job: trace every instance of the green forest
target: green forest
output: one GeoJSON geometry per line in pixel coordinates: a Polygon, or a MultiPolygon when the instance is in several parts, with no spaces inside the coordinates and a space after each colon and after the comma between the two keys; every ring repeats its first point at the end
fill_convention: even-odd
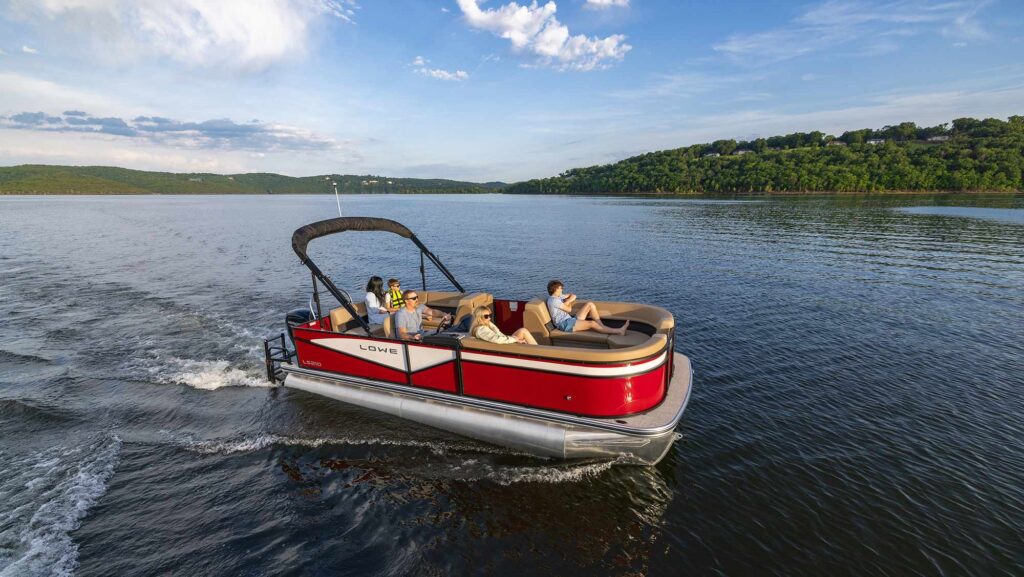
{"type": "Polygon", "coordinates": [[[656,193],[695,194],[779,192],[1011,191],[1024,191],[1024,116],[1011,116],[1008,120],[961,118],[934,127],[919,127],[910,121],[877,129],[850,130],[837,137],[816,131],[745,141],[725,140],[639,155],[612,164],[571,169],[555,177],[531,180],[510,185],[503,192],[525,194],[645,194],[656,193]]]}
{"type": "Polygon", "coordinates": [[[850,130],[837,137],[819,131],[795,133],[746,141],[724,140],[638,155],[613,164],[571,169],[555,177],[531,180],[510,185],[499,182],[475,183],[440,179],[397,178],[371,175],[328,175],[293,177],[267,173],[224,175],[205,173],[164,173],[95,166],[86,167],[31,165],[0,167],[0,194],[273,194],[332,193],[336,184],[340,193],[474,193],[501,192],[517,194],[727,194],[823,192],[935,192],[1024,191],[1024,116],[1010,116],[1008,120],[960,118],[938,126],[920,127],[910,121],[877,129],[850,130]]]}
{"type": "Polygon", "coordinates": [[[255,173],[228,175],[205,173],[175,173],[140,171],[121,168],[94,166],[83,167],[39,165],[23,165],[11,167],[0,167],[0,194],[278,194],[333,193],[336,183],[339,193],[469,193],[492,192],[505,183],[474,183],[440,179],[393,178],[380,176],[328,175],[305,177],[292,177],[267,173],[255,173]]]}

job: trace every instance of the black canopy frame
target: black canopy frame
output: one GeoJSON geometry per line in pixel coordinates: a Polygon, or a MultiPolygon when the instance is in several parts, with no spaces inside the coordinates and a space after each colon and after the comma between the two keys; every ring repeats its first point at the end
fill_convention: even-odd
{"type": "Polygon", "coordinates": [[[316,282],[318,279],[370,336],[370,326],[356,311],[347,293],[338,289],[333,282],[309,257],[306,250],[309,242],[317,238],[348,231],[368,232],[372,231],[389,232],[409,239],[420,249],[420,268],[423,291],[426,289],[425,259],[429,259],[435,266],[452,284],[460,292],[465,293],[465,290],[443,263],[422,242],[418,237],[402,224],[388,219],[369,217],[340,217],[312,223],[301,227],[294,232],[292,238],[292,248],[299,257],[302,264],[309,268],[312,274],[313,286],[313,297],[316,303],[318,319],[322,318],[316,282]]]}

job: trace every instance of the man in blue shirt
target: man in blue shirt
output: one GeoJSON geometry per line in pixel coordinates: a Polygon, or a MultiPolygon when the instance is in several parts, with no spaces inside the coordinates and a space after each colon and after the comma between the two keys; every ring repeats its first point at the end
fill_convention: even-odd
{"type": "Polygon", "coordinates": [[[557,280],[553,280],[548,283],[549,296],[547,300],[547,307],[553,324],[558,330],[569,333],[590,330],[604,334],[624,335],[629,325],[629,320],[621,327],[617,329],[606,326],[601,319],[596,306],[593,302],[586,302],[578,312],[576,318],[571,315],[572,310],[571,305],[577,299],[575,294],[563,295],[564,284],[557,280]]]}
{"type": "Polygon", "coordinates": [[[429,321],[435,316],[440,316],[446,322],[450,319],[449,315],[437,310],[431,309],[419,303],[417,291],[410,289],[404,292],[403,297],[405,302],[403,306],[394,316],[394,322],[399,338],[403,340],[422,341],[422,322],[424,315],[429,321]]]}

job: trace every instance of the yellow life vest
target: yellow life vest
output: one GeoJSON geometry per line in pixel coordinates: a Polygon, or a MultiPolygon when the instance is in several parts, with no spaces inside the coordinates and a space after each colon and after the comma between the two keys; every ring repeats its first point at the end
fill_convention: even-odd
{"type": "Polygon", "coordinates": [[[400,307],[404,306],[404,299],[400,290],[398,289],[390,289],[389,292],[391,307],[400,307]]]}

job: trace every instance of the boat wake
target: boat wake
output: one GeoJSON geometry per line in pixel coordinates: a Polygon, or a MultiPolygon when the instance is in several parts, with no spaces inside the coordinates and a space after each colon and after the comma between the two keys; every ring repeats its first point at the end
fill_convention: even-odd
{"type": "Polygon", "coordinates": [[[439,455],[468,452],[508,455],[524,455],[510,450],[471,442],[404,439],[334,437],[330,438],[307,438],[270,434],[264,434],[236,439],[197,441],[190,441],[185,444],[186,449],[202,454],[228,454],[259,451],[274,446],[295,446],[313,448],[328,446],[381,446],[414,447],[428,449],[432,454],[439,455]]]}
{"type": "Polygon", "coordinates": [[[13,456],[0,452],[0,460],[4,465],[0,473],[0,576],[71,576],[77,566],[78,548],[69,534],[77,528],[89,509],[107,491],[107,484],[118,462],[122,444],[120,437],[102,437],[86,445],[74,447],[56,447],[20,456],[13,456]]]}
{"type": "Polygon", "coordinates": [[[400,464],[382,458],[339,459],[334,457],[321,459],[330,468],[360,469],[375,470],[374,478],[409,478],[455,480],[469,482],[487,481],[506,486],[523,483],[575,483],[598,475],[608,470],[620,461],[614,460],[571,462],[554,461],[500,447],[476,443],[470,440],[428,440],[372,438],[306,438],[269,434],[236,439],[185,441],[184,446],[187,450],[206,455],[226,455],[261,451],[274,447],[305,447],[314,449],[335,446],[386,446],[420,448],[428,450],[433,458],[426,460],[403,457],[400,464]],[[508,458],[527,459],[530,463],[511,465],[505,462],[508,458]],[[338,467],[337,463],[345,463],[344,467],[338,467]]]}
{"type": "Polygon", "coordinates": [[[226,360],[213,360],[203,361],[174,357],[161,358],[156,362],[144,367],[154,381],[163,384],[177,384],[203,390],[214,390],[226,387],[270,387],[271,383],[260,373],[236,367],[226,360]]]}

